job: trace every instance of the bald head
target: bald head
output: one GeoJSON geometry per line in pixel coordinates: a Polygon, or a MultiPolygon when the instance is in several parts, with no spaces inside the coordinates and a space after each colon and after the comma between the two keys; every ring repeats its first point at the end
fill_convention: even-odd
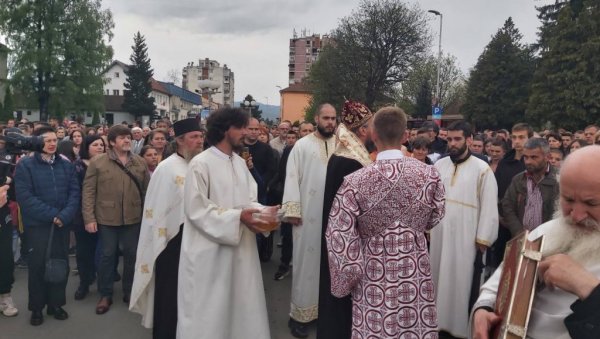
{"type": "Polygon", "coordinates": [[[590,221],[600,223],[600,172],[597,171],[600,166],[600,146],[592,145],[583,148],[569,155],[561,167],[560,180],[560,204],[563,215],[572,219],[575,225],[586,228],[590,221]]]}
{"type": "Polygon", "coordinates": [[[260,124],[257,118],[250,118],[249,121],[247,128],[248,132],[245,137],[245,142],[248,144],[253,144],[257,142],[259,134],[260,134],[260,124]]]}
{"type": "MultiPolygon", "coordinates": [[[[561,177],[567,174],[585,172],[593,177],[598,177],[600,180],[600,174],[597,170],[600,166],[600,145],[591,145],[582,148],[570,154],[563,163],[561,170],[561,177]]],[[[583,177],[579,179],[585,180],[587,178],[583,177]]]]}

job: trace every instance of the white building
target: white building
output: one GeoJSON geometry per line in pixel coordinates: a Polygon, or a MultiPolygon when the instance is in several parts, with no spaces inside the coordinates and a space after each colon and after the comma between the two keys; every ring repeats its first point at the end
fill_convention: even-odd
{"type": "Polygon", "coordinates": [[[225,64],[221,67],[218,61],[207,58],[200,59],[197,65],[191,62],[183,68],[182,75],[182,84],[183,88],[196,93],[203,93],[203,89],[201,85],[201,80],[209,80],[214,82],[219,87],[212,91],[211,101],[221,106],[225,105],[234,106],[234,72],[225,64]]]}
{"type": "MultiPolygon", "coordinates": [[[[105,112],[101,120],[108,124],[118,124],[124,121],[131,123],[135,120],[134,116],[122,108],[124,97],[126,78],[125,72],[130,66],[115,59],[104,73],[105,84],[104,85],[104,96],[105,112]]],[[[86,116],[86,124],[87,122],[92,119],[86,116]]]]}

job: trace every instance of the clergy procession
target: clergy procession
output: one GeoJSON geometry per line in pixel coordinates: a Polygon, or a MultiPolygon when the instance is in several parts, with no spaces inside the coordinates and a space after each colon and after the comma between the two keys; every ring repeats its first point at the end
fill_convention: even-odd
{"type": "MultiPolygon", "coordinates": [[[[314,120],[293,125],[289,120],[271,127],[239,108],[220,108],[206,119],[160,120],[148,129],[120,124],[88,134],[77,149],[69,140],[58,138],[56,125],[36,122],[29,137],[33,148],[17,158],[14,173],[8,173],[0,190],[1,219],[0,314],[14,318],[27,306],[31,326],[41,326],[50,318],[66,321],[70,303],[96,297],[95,313],[101,318],[115,307],[114,282],[121,281],[123,306],[141,316],[141,326],[151,329],[153,339],[233,339],[306,338],[312,336],[321,339],[396,338],[505,338],[507,334],[522,338],[600,338],[600,173],[600,128],[591,124],[582,131],[535,131],[526,123],[515,124],[511,131],[477,131],[462,119],[441,127],[431,120],[415,125],[399,107],[386,106],[374,111],[359,102],[347,100],[341,108],[327,103],[319,104],[314,120]],[[273,333],[267,303],[279,297],[289,298],[287,335],[273,333]],[[16,267],[27,269],[28,300],[15,300],[11,295],[16,267]],[[291,289],[282,297],[265,291],[265,279],[291,281],[291,289]],[[15,225],[20,231],[20,258],[14,263],[11,237],[15,225]],[[274,276],[265,276],[265,265],[274,260],[279,263],[274,276]],[[77,290],[67,291],[67,279],[78,279],[77,290]],[[541,239],[543,246],[537,251],[528,246],[541,239]],[[69,267],[69,252],[75,255],[75,267],[69,267]],[[515,296],[525,290],[529,298],[515,296]]],[[[7,127],[3,131],[4,145],[12,133],[23,133],[23,129],[7,127]]],[[[70,122],[71,136],[81,130],[80,123],[70,122]]]]}

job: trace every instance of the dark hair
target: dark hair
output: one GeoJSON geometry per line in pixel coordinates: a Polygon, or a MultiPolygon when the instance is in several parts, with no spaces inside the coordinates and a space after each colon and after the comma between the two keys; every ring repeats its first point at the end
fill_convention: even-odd
{"type": "Polygon", "coordinates": [[[582,148],[589,145],[587,141],[582,139],[575,139],[568,145],[569,152],[573,144],[578,143],[579,143],[580,147],[581,148],[582,148]]]}
{"type": "Polygon", "coordinates": [[[513,133],[517,131],[527,131],[528,137],[529,138],[533,137],[533,130],[531,126],[529,124],[525,123],[517,123],[512,127],[512,131],[513,133]]]}
{"type": "MultiPolygon", "coordinates": [[[[428,132],[429,131],[433,131],[435,133],[436,137],[439,133],[440,128],[439,127],[435,122],[431,121],[427,121],[425,122],[424,122],[421,128],[421,129],[426,128],[428,132]]],[[[448,130],[450,130],[449,128],[448,130]]]]}
{"type": "Polygon", "coordinates": [[[85,136],[85,134],[80,130],[76,130],[72,131],[69,135],[69,139],[72,141],[73,141],[73,137],[75,133],[80,133],[82,137],[82,142],[83,144],[83,139],[85,136]]]}
{"type": "Polygon", "coordinates": [[[461,121],[456,121],[452,123],[448,126],[448,131],[462,131],[465,138],[465,139],[471,137],[472,137],[472,128],[470,124],[463,120],[459,120],[461,121]]]}
{"type": "Polygon", "coordinates": [[[148,150],[153,149],[157,151],[158,152],[158,150],[156,148],[156,147],[149,145],[145,145],[145,147],[144,145],[140,151],[140,153],[139,155],[143,157],[148,150]]]}
{"type": "Polygon", "coordinates": [[[107,139],[109,143],[109,148],[112,148],[111,142],[115,142],[117,137],[120,136],[124,136],[128,135],[128,136],[132,137],[132,135],[131,130],[127,127],[123,125],[118,124],[111,127],[108,132],[107,139]]]}
{"type": "Polygon", "coordinates": [[[478,135],[473,136],[473,141],[481,141],[485,146],[486,141],[484,137],[480,134],[476,134],[478,135]]]}
{"type": "Polygon", "coordinates": [[[407,116],[401,108],[389,106],[380,109],[375,114],[373,118],[373,127],[382,143],[389,145],[397,144],[401,142],[406,130],[407,122],[407,116]]]}
{"type": "MultiPolygon", "coordinates": [[[[317,108],[314,115],[316,116],[320,116],[322,112],[322,110],[325,106],[329,106],[334,107],[334,111],[335,109],[335,108],[332,104],[328,103],[321,103],[317,108]]],[[[291,126],[291,121],[290,124],[291,126]]]]}
{"type": "Polygon", "coordinates": [[[97,135],[88,135],[83,138],[83,141],[79,151],[79,156],[80,158],[85,160],[89,160],[90,158],[89,148],[92,143],[99,139],[102,140],[102,144],[104,145],[105,152],[106,150],[106,145],[103,138],[97,135]]]}
{"type": "Polygon", "coordinates": [[[571,137],[574,135],[571,132],[567,131],[561,133],[561,137],[571,137]]]}
{"type": "Polygon", "coordinates": [[[544,154],[548,154],[550,150],[550,148],[548,142],[545,138],[537,137],[535,138],[529,138],[525,144],[524,147],[525,149],[532,150],[539,148],[541,149],[544,154]]]}
{"type": "Polygon", "coordinates": [[[556,132],[550,132],[546,134],[545,137],[546,140],[549,140],[550,137],[553,137],[555,140],[563,142],[560,134],[556,132]]]}
{"type": "Polygon", "coordinates": [[[593,124],[587,126],[583,129],[585,130],[590,128],[594,128],[597,132],[600,128],[597,125],[593,124]]]}
{"type": "Polygon", "coordinates": [[[291,130],[289,131],[288,131],[286,135],[294,135],[297,139],[298,137],[298,133],[295,132],[291,130]]]}
{"type": "Polygon", "coordinates": [[[555,148],[551,148],[550,151],[550,153],[553,153],[560,154],[564,159],[565,153],[562,149],[555,148]]]}
{"type": "Polygon", "coordinates": [[[493,146],[500,146],[506,153],[508,150],[508,144],[501,138],[499,137],[495,137],[497,138],[492,139],[491,144],[493,146]]]}
{"type": "Polygon", "coordinates": [[[426,148],[428,150],[430,149],[430,145],[431,143],[429,138],[424,136],[419,136],[415,138],[412,143],[412,148],[413,150],[416,149],[426,148]]]}
{"type": "Polygon", "coordinates": [[[57,146],[56,153],[63,156],[67,158],[72,162],[76,160],[77,156],[74,151],[74,143],[70,140],[66,140],[59,142],[57,146]]]}
{"type": "Polygon", "coordinates": [[[239,108],[226,107],[216,111],[209,116],[207,120],[207,128],[206,139],[210,145],[215,145],[222,141],[225,137],[225,133],[232,127],[239,128],[243,128],[247,126],[249,121],[248,113],[239,108]]]}
{"type": "Polygon", "coordinates": [[[53,128],[50,126],[42,126],[44,125],[40,126],[36,129],[33,131],[32,135],[35,136],[40,136],[49,132],[55,132],[54,128],[53,128]]]}

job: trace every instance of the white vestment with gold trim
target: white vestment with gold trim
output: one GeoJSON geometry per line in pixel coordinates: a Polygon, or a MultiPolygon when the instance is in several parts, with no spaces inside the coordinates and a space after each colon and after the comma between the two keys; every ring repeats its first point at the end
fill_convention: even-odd
{"type": "Polygon", "coordinates": [[[258,256],[255,234],[240,222],[242,207],[261,207],[257,202],[257,185],[242,158],[236,154],[229,156],[212,147],[197,156],[190,162],[184,189],[184,204],[185,218],[180,259],[178,285],[178,314],[177,339],[247,339],[270,339],[270,334],[261,268],[258,256]]]}
{"type": "Polygon", "coordinates": [[[297,321],[304,323],[317,319],[318,315],[319,283],[322,218],[327,164],[336,147],[336,137],[334,136],[326,140],[319,138],[313,133],[297,141],[290,153],[287,164],[283,203],[285,214],[284,218],[294,217],[303,219],[301,225],[293,227],[293,263],[291,304],[290,317],[297,321]]]}
{"type": "Polygon", "coordinates": [[[147,328],[153,328],[155,284],[155,261],[168,244],[180,231],[180,227],[184,222],[183,199],[183,192],[184,182],[188,167],[188,162],[177,154],[173,154],[158,165],[152,176],[147,190],[138,246],[133,284],[129,309],[142,315],[142,325],[147,328]]]}
{"type": "Polygon", "coordinates": [[[457,338],[466,338],[468,334],[468,326],[469,318],[468,307],[474,270],[474,262],[478,244],[489,246],[496,240],[498,231],[497,185],[493,172],[487,163],[471,155],[466,161],[455,165],[449,156],[441,159],[434,164],[440,173],[446,194],[445,208],[446,213],[440,224],[431,231],[430,254],[433,280],[436,290],[436,304],[438,311],[439,329],[448,332],[457,338]]]}

